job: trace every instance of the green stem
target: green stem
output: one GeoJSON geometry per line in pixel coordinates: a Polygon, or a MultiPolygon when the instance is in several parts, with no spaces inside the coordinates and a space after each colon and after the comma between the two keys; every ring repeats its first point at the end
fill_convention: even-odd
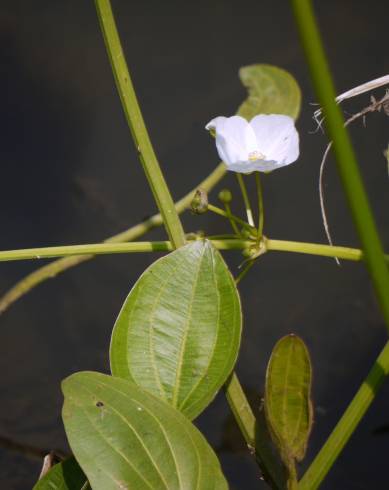
{"type": "Polygon", "coordinates": [[[240,384],[237,374],[233,373],[232,374],[225,386],[225,394],[233,415],[248,446],[251,448],[255,448],[255,428],[256,420],[249,403],[240,384]]]}
{"type": "Polygon", "coordinates": [[[235,280],[236,284],[237,284],[243,279],[254,264],[255,260],[248,260],[245,266],[238,276],[237,276],[235,280]]]}
{"type": "Polygon", "coordinates": [[[299,253],[328,257],[338,257],[342,259],[356,261],[362,260],[363,255],[360,249],[345,247],[311,243],[291,241],[269,239],[265,239],[265,246],[267,251],[275,251],[299,253]]]}
{"type": "Polygon", "coordinates": [[[234,232],[237,237],[241,237],[242,236],[240,231],[236,224],[235,220],[234,220],[230,205],[228,203],[224,203],[225,208],[227,216],[230,222],[230,224],[234,232]]]}
{"type": "Polygon", "coordinates": [[[264,219],[264,214],[263,195],[261,181],[259,172],[255,172],[256,186],[257,190],[258,208],[258,214],[259,218],[258,225],[258,242],[260,241],[263,235],[264,219]]]}
{"type": "MultiPolygon", "coordinates": [[[[0,252],[0,261],[10,261],[21,260],[38,259],[79,255],[96,255],[145,252],[166,252],[171,251],[175,248],[172,243],[168,241],[156,241],[152,242],[107,243],[76,245],[52,247],[47,247],[17,250],[5,251],[0,252]]],[[[249,246],[251,242],[246,240],[234,239],[227,239],[225,240],[212,240],[213,245],[220,250],[240,250],[249,246]]]]}
{"type": "Polygon", "coordinates": [[[298,486],[299,490],[316,490],[328,472],[354,431],[360,421],[366,412],[386,377],[389,373],[389,341],[387,343],[375,362],[371,370],[350,404],[324,445],[300,481],[298,486]]]}
{"type": "MultiPolygon", "coordinates": [[[[257,420],[246,397],[243,389],[235,372],[234,371],[224,386],[226,398],[236,421],[245,440],[251,452],[255,453],[259,465],[266,477],[267,481],[271,484],[272,488],[282,490],[285,486],[284,481],[285,475],[281,461],[276,456],[271,448],[270,437],[267,431],[265,419],[262,411],[258,410],[258,418],[257,420]]],[[[235,280],[236,284],[240,282],[254,263],[254,261],[250,261],[242,272],[235,280]]]]}
{"type": "Polygon", "coordinates": [[[365,262],[369,271],[388,328],[389,330],[389,272],[386,266],[382,247],[357,163],[347,130],[344,126],[344,120],[339,107],[335,102],[336,95],[322,43],[310,0],[291,0],[298,28],[319,101],[323,108],[325,118],[325,122],[329,137],[332,141],[337,161],[338,169],[362,246],[365,262]]]}
{"type": "MultiPolygon", "coordinates": [[[[167,241],[130,242],[118,243],[111,242],[51,247],[45,247],[4,251],[0,251],[0,262],[21,260],[40,259],[58,257],[67,257],[71,258],[85,255],[89,256],[94,255],[146,252],[166,252],[174,249],[172,243],[167,241]]],[[[358,249],[320,244],[279,240],[266,239],[265,244],[265,251],[276,251],[298,253],[328,257],[337,257],[348,260],[355,261],[360,261],[363,257],[362,251],[358,249]]],[[[214,246],[221,250],[241,250],[246,249],[253,245],[254,241],[235,238],[229,239],[221,239],[211,240],[214,246]]],[[[389,256],[386,256],[386,260],[389,264],[389,256]]]]}
{"type": "Polygon", "coordinates": [[[146,128],[127,66],[109,0],[95,0],[96,8],[115,80],[125,114],[136,147],[144,170],[158,207],[160,211],[170,240],[175,248],[182,246],[185,242],[184,232],[172,198],[159,165],[146,128]]]}
{"type": "MultiPolygon", "coordinates": [[[[298,28],[319,101],[323,108],[328,135],[332,142],[342,183],[359,237],[361,241],[364,260],[369,271],[386,324],[389,330],[389,274],[380,240],[348,133],[340,110],[335,101],[336,94],[312,6],[311,0],[291,0],[298,28]]],[[[389,345],[387,344],[366,379],[320,452],[302,479],[299,487],[307,490],[317,488],[331,467],[358,424],[374,398],[388,371],[389,361],[389,345]]]]}
{"type": "MultiPolygon", "coordinates": [[[[86,261],[93,259],[96,256],[90,255],[82,255],[66,257],[56,260],[51,263],[39,268],[26,276],[6,292],[0,299],[0,314],[7,310],[11,305],[35,287],[41,283],[56,276],[61,273],[86,261]]],[[[108,238],[103,242],[108,243],[117,243],[135,240],[157,226],[161,226],[163,222],[161,214],[156,214],[142,222],[126,230],[108,238]]],[[[226,172],[225,165],[222,163],[217,166],[213,172],[198,185],[188,193],[175,204],[176,209],[179,214],[188,208],[198,187],[200,187],[209,192],[222,178],[226,172]]]]}
{"type": "Polygon", "coordinates": [[[245,205],[248,222],[250,226],[255,227],[252,210],[250,202],[248,196],[247,190],[242,174],[238,173],[236,173],[237,178],[238,182],[242,195],[244,201],[244,205],[245,205]]]}
{"type": "Polygon", "coordinates": [[[249,225],[243,220],[222,209],[211,204],[208,204],[208,210],[214,213],[224,217],[237,223],[244,227],[249,228],[249,225]]]}

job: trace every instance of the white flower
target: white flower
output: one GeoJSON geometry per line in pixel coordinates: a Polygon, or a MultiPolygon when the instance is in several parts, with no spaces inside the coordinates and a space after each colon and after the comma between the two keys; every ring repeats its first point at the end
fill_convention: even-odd
{"type": "Polygon", "coordinates": [[[216,145],[219,156],[229,170],[242,173],[250,173],[254,171],[268,172],[290,164],[297,160],[299,153],[299,137],[291,117],[284,115],[275,114],[265,115],[256,115],[250,122],[239,116],[225,117],[218,117],[212,120],[206,125],[206,129],[215,133],[216,145]]]}

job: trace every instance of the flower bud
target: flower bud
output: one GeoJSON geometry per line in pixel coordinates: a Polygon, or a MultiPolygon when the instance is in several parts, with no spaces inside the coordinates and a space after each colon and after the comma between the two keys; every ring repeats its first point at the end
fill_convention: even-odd
{"type": "Polygon", "coordinates": [[[229,204],[232,200],[232,194],[230,190],[228,189],[224,189],[220,191],[218,195],[218,199],[223,203],[225,204],[229,204]]]}
{"type": "Polygon", "coordinates": [[[196,214],[202,214],[208,211],[208,197],[207,192],[203,189],[200,188],[196,190],[196,191],[191,203],[191,210],[196,214]]]}

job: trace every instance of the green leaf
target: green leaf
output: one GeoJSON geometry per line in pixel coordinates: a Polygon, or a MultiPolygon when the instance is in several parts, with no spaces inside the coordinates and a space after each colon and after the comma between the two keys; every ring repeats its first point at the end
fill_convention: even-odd
{"type": "Polygon", "coordinates": [[[272,114],[285,114],[297,119],[300,111],[301,103],[301,92],[298,84],[293,76],[288,72],[280,68],[271,65],[263,64],[256,64],[240,68],[239,74],[242,84],[247,88],[249,96],[242,104],[239,108],[238,114],[250,121],[255,115],[263,113],[272,114]]]}
{"type": "Polygon", "coordinates": [[[266,418],[273,440],[287,465],[303,459],[312,425],[312,407],[310,397],[312,372],[309,353],[303,341],[298,337],[292,334],[279,339],[273,350],[267,369],[265,393],[265,410],[266,418]]]}
{"type": "Polygon", "coordinates": [[[172,405],[191,419],[197,416],[210,402],[226,380],[236,361],[240,342],[241,328],[241,312],[239,296],[233,279],[219,252],[207,241],[199,240],[183,247],[156,261],[144,272],[131,291],[125,302],[114,327],[111,343],[110,356],[112,374],[133,381],[144,389],[172,405]]]}
{"type": "Polygon", "coordinates": [[[46,475],[37,482],[33,488],[33,490],[85,490],[90,489],[86,477],[74,457],[72,457],[62,462],[54,465],[46,475]]]}
{"type": "Polygon", "coordinates": [[[223,476],[216,456],[202,435],[185,416],[166,403],[146,392],[130,381],[92,372],[79,372],[62,381],[62,387],[65,399],[62,415],[70,446],[78,462],[87,476],[93,490],[192,490],[227,490],[228,486],[223,476]]]}

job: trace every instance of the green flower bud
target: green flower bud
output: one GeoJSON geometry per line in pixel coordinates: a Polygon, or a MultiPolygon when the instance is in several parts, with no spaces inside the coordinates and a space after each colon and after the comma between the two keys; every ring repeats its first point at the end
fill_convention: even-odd
{"type": "Polygon", "coordinates": [[[232,200],[232,194],[230,190],[228,189],[224,189],[220,191],[218,195],[218,199],[222,202],[226,204],[229,204],[232,200]]]}
{"type": "Polygon", "coordinates": [[[196,190],[196,191],[191,203],[191,210],[196,214],[202,214],[208,211],[208,197],[207,192],[203,189],[200,188],[196,190]]]}

